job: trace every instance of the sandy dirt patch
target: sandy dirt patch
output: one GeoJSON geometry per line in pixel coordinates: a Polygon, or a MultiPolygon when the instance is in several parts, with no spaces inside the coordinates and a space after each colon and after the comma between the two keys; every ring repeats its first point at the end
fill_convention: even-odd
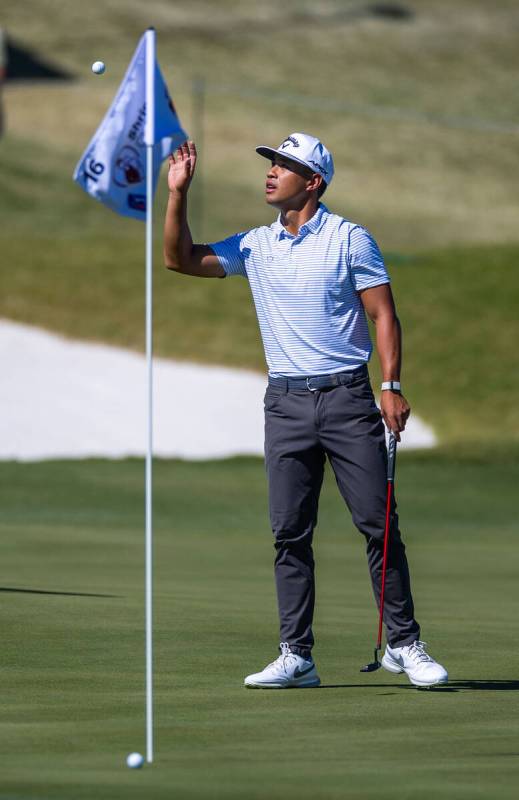
{"type": "MultiPolygon", "coordinates": [[[[142,456],[145,452],[146,432],[146,365],[144,356],[125,349],[70,340],[37,328],[0,320],[0,359],[2,366],[0,389],[0,459],[29,461],[56,458],[110,457],[142,456]]],[[[190,459],[213,459],[241,454],[263,455],[263,400],[266,376],[250,371],[198,365],[157,358],[154,362],[154,452],[156,456],[190,459]]],[[[436,441],[432,430],[416,417],[411,417],[401,447],[416,448],[435,446],[436,441]]]]}

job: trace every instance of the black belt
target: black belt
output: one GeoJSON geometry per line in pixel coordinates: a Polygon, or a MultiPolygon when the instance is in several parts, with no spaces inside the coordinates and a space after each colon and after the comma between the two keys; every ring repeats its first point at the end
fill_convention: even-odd
{"type": "Polygon", "coordinates": [[[300,390],[308,390],[313,392],[324,389],[331,388],[341,385],[348,385],[360,378],[364,378],[368,377],[368,369],[365,365],[357,369],[328,375],[310,376],[301,378],[281,377],[273,377],[269,376],[268,382],[270,386],[282,389],[283,391],[300,390]]]}

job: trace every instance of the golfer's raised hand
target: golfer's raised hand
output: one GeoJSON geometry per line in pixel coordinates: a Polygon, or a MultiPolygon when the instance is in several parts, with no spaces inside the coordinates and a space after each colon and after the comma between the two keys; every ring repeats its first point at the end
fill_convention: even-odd
{"type": "Polygon", "coordinates": [[[381,396],[381,412],[385,423],[388,429],[393,432],[397,441],[400,441],[400,433],[405,430],[406,423],[411,411],[409,404],[403,395],[388,391],[382,391],[381,396]]]}
{"type": "Polygon", "coordinates": [[[197,155],[195,144],[191,141],[187,141],[177,149],[175,153],[169,156],[168,187],[170,192],[184,193],[188,190],[195,170],[197,155]]]}

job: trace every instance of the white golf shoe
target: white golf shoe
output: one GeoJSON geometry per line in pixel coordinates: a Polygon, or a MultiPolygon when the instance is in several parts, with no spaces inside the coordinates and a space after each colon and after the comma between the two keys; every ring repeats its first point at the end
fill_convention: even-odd
{"type": "Polygon", "coordinates": [[[249,675],[244,679],[244,685],[249,688],[277,689],[288,688],[305,688],[316,687],[320,685],[320,679],[317,673],[313,659],[305,659],[299,655],[290,651],[289,643],[280,643],[281,653],[277,659],[265,667],[261,672],[249,675]]]}
{"type": "Polygon", "coordinates": [[[405,672],[412,684],[421,687],[427,687],[446,683],[448,679],[448,672],[425,651],[426,643],[421,641],[416,641],[412,644],[402,647],[392,648],[387,645],[381,663],[385,669],[393,673],[400,673],[405,672]]]}

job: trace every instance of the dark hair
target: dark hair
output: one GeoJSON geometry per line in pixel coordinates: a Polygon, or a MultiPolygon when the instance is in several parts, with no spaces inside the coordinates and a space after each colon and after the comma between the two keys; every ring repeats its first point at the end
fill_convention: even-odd
{"type": "Polygon", "coordinates": [[[327,189],[327,184],[325,180],[323,179],[318,189],[318,193],[317,196],[319,200],[327,189]]]}

